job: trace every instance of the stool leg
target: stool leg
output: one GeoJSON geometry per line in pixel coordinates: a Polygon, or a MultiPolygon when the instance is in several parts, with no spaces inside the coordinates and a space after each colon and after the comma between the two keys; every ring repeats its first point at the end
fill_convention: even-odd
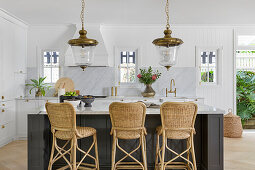
{"type": "Polygon", "coordinates": [[[159,162],[158,164],[159,150],[159,136],[157,133],[157,137],[156,150],[156,154],[155,158],[156,156],[155,161],[155,169],[153,170],[158,170],[158,166],[159,162]]]}
{"type": "Polygon", "coordinates": [[[96,162],[96,169],[99,170],[99,162],[98,149],[97,139],[97,135],[95,133],[93,136],[95,143],[95,148],[96,162]]]}
{"type": "Polygon", "coordinates": [[[165,157],[166,142],[165,131],[164,129],[162,136],[162,153],[161,164],[161,168],[159,169],[164,170],[165,170],[165,164],[164,166],[165,162],[164,164],[165,159],[164,161],[165,157]]]}
{"type": "Polygon", "coordinates": [[[114,131],[113,137],[112,152],[112,170],[115,170],[115,164],[116,150],[116,139],[117,141],[116,136],[116,132],[114,131]]]}
{"type": "Polygon", "coordinates": [[[146,140],[144,135],[141,136],[142,140],[141,141],[142,143],[141,148],[142,146],[141,150],[142,148],[142,152],[144,167],[144,169],[147,170],[147,163],[146,148],[146,140]]]}
{"type": "Polygon", "coordinates": [[[193,134],[192,133],[191,140],[191,151],[194,168],[194,170],[197,170],[196,161],[195,155],[194,144],[193,134]]]}
{"type": "MultiPolygon", "coordinates": [[[[186,140],[187,145],[186,143],[187,147],[187,149],[190,145],[190,138],[189,138],[187,139],[186,140]]],[[[190,160],[190,149],[187,153],[187,159],[190,160]]],[[[188,167],[189,166],[189,162],[187,162],[188,167]]]]}
{"type": "Polygon", "coordinates": [[[54,134],[53,135],[53,139],[51,153],[49,163],[48,170],[51,170],[52,168],[52,163],[55,149],[55,139],[56,141],[54,134]]]}
{"type": "Polygon", "coordinates": [[[73,165],[72,169],[74,170],[78,169],[76,167],[76,153],[77,143],[77,139],[75,135],[74,136],[72,140],[73,140],[73,146],[71,147],[73,147],[72,162],[73,165]]]}

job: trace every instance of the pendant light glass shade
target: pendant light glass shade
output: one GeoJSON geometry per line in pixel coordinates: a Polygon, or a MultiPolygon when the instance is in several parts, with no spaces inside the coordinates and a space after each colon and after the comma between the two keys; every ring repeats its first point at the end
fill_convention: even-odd
{"type": "Polygon", "coordinates": [[[171,67],[176,64],[177,60],[177,54],[179,47],[179,46],[170,47],[158,46],[156,47],[160,56],[160,61],[159,63],[160,65],[165,67],[169,69],[171,67]]]}
{"type": "Polygon", "coordinates": [[[72,50],[75,62],[75,65],[82,66],[89,66],[93,63],[94,59],[94,52],[95,46],[89,46],[85,47],[77,46],[72,46],[72,50]]]}
{"type": "Polygon", "coordinates": [[[181,39],[171,37],[171,35],[172,31],[170,30],[169,17],[169,0],[167,0],[166,8],[167,22],[166,29],[164,32],[165,36],[162,38],[158,38],[153,41],[154,46],[155,45],[160,56],[160,60],[159,64],[167,68],[168,71],[169,69],[169,68],[176,64],[177,60],[177,56],[178,50],[180,46],[183,42],[181,39]]]}
{"type": "Polygon", "coordinates": [[[81,16],[82,28],[79,32],[80,36],[76,39],[72,39],[68,41],[68,43],[71,47],[75,62],[75,65],[79,66],[84,70],[88,66],[89,66],[93,63],[94,57],[94,51],[95,47],[98,43],[96,40],[87,38],[86,36],[87,32],[88,31],[84,30],[84,10],[85,2],[86,1],[82,0],[82,7],[81,16]]]}

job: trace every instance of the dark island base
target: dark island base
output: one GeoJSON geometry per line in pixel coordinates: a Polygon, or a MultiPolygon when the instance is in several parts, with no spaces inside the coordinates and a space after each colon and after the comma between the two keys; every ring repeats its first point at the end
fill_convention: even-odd
{"type": "MultiPolygon", "coordinates": [[[[194,138],[195,142],[195,148],[198,170],[223,170],[223,114],[212,114],[206,115],[198,114],[195,127],[197,132],[194,138]]],[[[50,129],[50,124],[47,115],[43,114],[30,114],[28,117],[28,170],[47,170],[50,153],[51,149],[52,137],[50,129]]],[[[99,149],[100,167],[101,170],[111,170],[111,152],[112,138],[110,135],[111,124],[109,115],[77,115],[77,126],[87,126],[97,128],[98,145],[99,149]]],[[[155,130],[157,126],[161,124],[160,115],[146,115],[146,126],[148,134],[146,137],[147,143],[147,148],[148,170],[154,170],[156,137],[155,130]]],[[[183,152],[187,142],[181,140],[169,140],[169,146],[179,153],[183,152]]],[[[138,142],[134,140],[128,141],[121,141],[120,145],[129,150],[136,147],[138,142]]],[[[87,149],[92,139],[83,139],[78,141],[82,149],[87,150],[87,149]]],[[[65,162],[61,160],[55,163],[53,169],[61,167],[65,162]]],[[[173,155],[167,152],[166,159],[169,160],[173,155]]],[[[123,157],[122,153],[118,152],[117,155],[117,159],[123,157]]],[[[141,156],[139,152],[133,155],[141,158],[141,156]]],[[[78,159],[82,156],[78,153],[77,158],[78,159]]],[[[87,161],[92,162],[89,159],[87,161]]]]}

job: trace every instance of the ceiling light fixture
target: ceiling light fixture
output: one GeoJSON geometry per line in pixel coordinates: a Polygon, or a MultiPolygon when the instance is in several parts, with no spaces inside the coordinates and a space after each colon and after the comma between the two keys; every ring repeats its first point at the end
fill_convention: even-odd
{"type": "Polygon", "coordinates": [[[165,9],[167,21],[166,29],[164,32],[165,35],[164,38],[159,38],[154,40],[153,43],[157,48],[160,55],[160,60],[159,64],[167,68],[168,71],[172,66],[176,64],[177,52],[179,48],[179,46],[184,42],[180,39],[176,38],[172,38],[171,35],[172,31],[170,30],[169,17],[169,0],[167,0],[165,9]]]}
{"type": "Polygon", "coordinates": [[[88,39],[86,36],[87,32],[88,31],[84,30],[84,14],[85,2],[86,1],[82,0],[82,8],[80,18],[81,18],[82,28],[79,32],[80,36],[80,37],[76,39],[72,39],[68,41],[68,44],[72,47],[72,51],[75,61],[75,65],[80,66],[83,70],[84,71],[86,67],[92,64],[93,63],[94,55],[94,49],[97,44],[98,44],[97,40],[92,39],[88,39]]]}

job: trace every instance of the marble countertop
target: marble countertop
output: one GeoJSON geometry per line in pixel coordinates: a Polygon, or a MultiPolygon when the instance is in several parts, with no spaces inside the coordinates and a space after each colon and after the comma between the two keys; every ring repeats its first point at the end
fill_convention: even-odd
{"type": "MultiPolygon", "coordinates": [[[[174,97],[168,96],[170,97],[160,96],[156,96],[151,98],[147,98],[139,96],[127,96],[129,97],[123,96],[109,96],[105,98],[97,98],[97,100],[133,100],[135,101],[139,100],[146,101],[164,99],[174,100],[178,100],[199,99],[203,99],[205,98],[194,96],[180,96],[174,97]]],[[[60,98],[58,97],[44,96],[40,97],[28,96],[23,97],[17,97],[16,100],[57,100],[60,98]]]]}
{"type": "Polygon", "coordinates": [[[59,97],[48,97],[44,96],[40,97],[26,96],[27,97],[19,97],[15,99],[18,100],[59,100],[59,97]]]}
{"type": "MultiPolygon", "coordinates": [[[[75,108],[77,114],[98,115],[102,115],[109,114],[108,108],[109,110],[109,105],[116,100],[104,99],[96,99],[95,102],[92,103],[92,107],[91,108],[79,107],[75,108]]],[[[194,102],[198,104],[198,114],[224,114],[225,112],[226,111],[213,107],[214,106],[210,106],[200,103],[196,102],[194,102]]],[[[160,114],[160,109],[158,108],[147,108],[146,113],[147,114],[160,114]]],[[[155,99],[155,100],[150,99],[150,102],[152,102],[159,105],[166,101],[174,101],[172,100],[164,100],[163,102],[159,102],[161,101],[155,99]]],[[[39,108],[37,113],[40,114],[46,114],[46,112],[45,107],[40,107],[42,108],[39,108]]],[[[130,100],[125,100],[124,98],[124,101],[117,100],[117,101],[122,102],[135,102],[135,101],[128,99],[130,100]]],[[[137,99],[136,101],[138,101],[137,99]]],[[[35,112],[34,114],[36,114],[35,112]]]]}

